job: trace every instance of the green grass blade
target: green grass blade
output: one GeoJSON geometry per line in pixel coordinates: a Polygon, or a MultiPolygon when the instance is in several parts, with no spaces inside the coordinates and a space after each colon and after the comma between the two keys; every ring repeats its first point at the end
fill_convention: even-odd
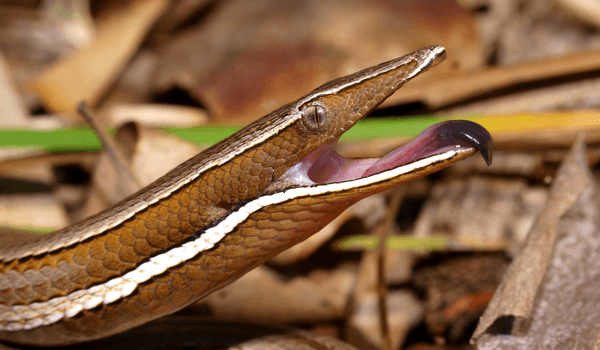
{"type": "MultiPolygon", "coordinates": [[[[100,141],[93,131],[88,127],[75,127],[45,131],[20,129],[6,129],[0,130],[0,148],[29,148],[55,152],[94,152],[102,149],[100,141]]],[[[407,118],[373,118],[362,120],[342,136],[342,141],[361,141],[402,136],[407,137],[415,136],[424,129],[445,119],[428,117],[411,117],[407,118]]],[[[197,144],[213,144],[237,132],[242,127],[229,125],[207,125],[205,126],[188,128],[166,127],[161,130],[197,144]]],[[[110,128],[109,133],[114,134],[115,130],[110,128]]]]}

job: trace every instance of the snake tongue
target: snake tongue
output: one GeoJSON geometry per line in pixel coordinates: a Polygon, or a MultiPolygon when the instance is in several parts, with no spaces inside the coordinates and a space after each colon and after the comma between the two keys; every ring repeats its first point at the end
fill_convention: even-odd
{"type": "Polygon", "coordinates": [[[491,166],[492,156],[492,138],[485,128],[473,122],[464,120],[454,120],[436,124],[422,131],[416,138],[406,145],[393,151],[375,163],[363,173],[363,177],[367,176],[405,164],[450,150],[463,147],[472,147],[476,149],[480,152],[488,166],[491,166]]]}
{"type": "Polygon", "coordinates": [[[453,150],[459,149],[474,148],[480,152],[489,167],[491,165],[492,157],[492,138],[486,129],[474,122],[463,120],[453,120],[439,123],[429,127],[420,133],[417,137],[407,144],[391,152],[381,159],[346,159],[333,150],[331,146],[322,151],[314,161],[307,172],[308,178],[317,183],[328,183],[345,181],[365,177],[422,159],[453,150]]]}

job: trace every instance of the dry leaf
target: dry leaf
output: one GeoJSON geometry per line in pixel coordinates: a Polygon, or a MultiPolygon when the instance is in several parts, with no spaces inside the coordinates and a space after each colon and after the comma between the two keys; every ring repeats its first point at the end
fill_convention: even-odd
{"type": "Polygon", "coordinates": [[[174,105],[154,104],[114,104],[108,107],[107,116],[107,122],[111,125],[121,125],[127,122],[136,122],[148,127],[161,127],[165,126],[182,127],[188,127],[197,126],[208,122],[207,111],[198,108],[174,105]]]}
{"type": "Polygon", "coordinates": [[[569,13],[576,17],[578,19],[585,23],[593,25],[596,27],[600,27],[600,5],[597,1],[591,0],[555,0],[555,2],[569,13]]]}
{"type": "Polygon", "coordinates": [[[464,323],[468,323],[472,326],[490,300],[504,273],[510,261],[503,252],[493,253],[486,253],[436,254],[430,259],[425,260],[423,265],[415,267],[413,274],[413,285],[425,293],[425,324],[431,335],[446,337],[449,342],[455,342],[471,335],[472,329],[464,330],[464,323]],[[472,322],[464,322],[468,319],[472,322]]]}
{"type": "MultiPolygon", "coordinates": [[[[470,72],[433,80],[427,80],[419,79],[403,88],[401,93],[393,95],[381,104],[383,106],[391,106],[402,103],[420,101],[426,104],[429,108],[437,109],[463,101],[476,98],[485,99],[485,95],[505,89],[537,81],[597,71],[600,67],[600,51],[590,51],[592,52],[579,53],[557,58],[534,61],[506,67],[494,67],[474,73],[470,72]]],[[[496,114],[507,113],[517,113],[527,111],[538,111],[542,109],[523,108],[526,98],[533,98],[529,95],[522,96],[518,95],[514,98],[524,101],[520,104],[505,106],[511,110],[495,110],[496,114]]],[[[477,102],[473,104],[480,109],[461,106],[451,110],[442,111],[447,114],[454,112],[454,114],[480,113],[494,110],[484,109],[477,102]]],[[[599,84],[597,83],[591,87],[585,86],[578,82],[577,90],[585,89],[589,90],[599,84]]],[[[563,102],[566,98],[557,96],[558,101],[563,102]]],[[[553,102],[554,108],[549,110],[556,110],[557,103],[553,102]]],[[[531,92],[531,94],[539,94],[539,92],[531,92]]]]}
{"type": "Polygon", "coordinates": [[[200,12],[216,2],[216,0],[179,0],[173,2],[168,10],[159,20],[157,23],[157,29],[162,32],[169,32],[184,24],[200,12]]]}
{"type": "Polygon", "coordinates": [[[23,127],[26,125],[26,120],[29,115],[28,111],[17,90],[12,80],[8,65],[7,65],[1,52],[0,53],[0,126],[5,127],[14,127],[12,128],[23,127]]]}
{"type": "MultiPolygon", "coordinates": [[[[158,55],[155,51],[149,48],[142,47],[126,66],[116,82],[103,99],[103,102],[99,109],[98,115],[101,117],[106,114],[106,110],[110,110],[113,105],[127,104],[134,105],[147,103],[153,99],[150,83],[152,74],[156,68],[158,55]]],[[[107,124],[118,126],[118,121],[113,122],[107,121],[103,121],[107,124]]]]}
{"type": "Polygon", "coordinates": [[[342,318],[353,286],[355,282],[355,270],[351,268],[339,268],[333,271],[315,271],[308,277],[297,277],[288,281],[284,280],[282,276],[265,266],[259,266],[228,286],[209,295],[187,310],[194,313],[195,308],[204,309],[208,307],[215,318],[221,320],[231,320],[267,324],[275,324],[321,322],[334,320],[342,318]]]}
{"type": "Polygon", "coordinates": [[[176,86],[184,89],[219,119],[234,118],[247,121],[255,119],[293,100],[327,81],[356,71],[387,59],[398,57],[421,47],[437,43],[448,48],[449,62],[423,77],[427,79],[454,70],[467,71],[482,67],[483,61],[472,23],[466,13],[452,1],[418,2],[401,2],[389,0],[374,2],[351,0],[329,2],[319,1],[267,0],[253,1],[235,0],[225,2],[217,6],[206,21],[186,32],[165,48],[153,85],[157,91],[164,91],[176,86]]]}
{"type": "Polygon", "coordinates": [[[472,177],[442,181],[435,185],[428,200],[419,214],[413,233],[417,237],[425,237],[440,236],[451,237],[465,246],[492,249],[501,249],[513,247],[521,243],[533,224],[547,198],[546,190],[540,187],[530,188],[525,179],[477,178],[472,177]]]}
{"type": "MultiPolygon", "coordinates": [[[[348,336],[347,341],[351,344],[361,349],[367,349],[372,350],[381,348],[382,338],[381,340],[380,317],[378,311],[378,299],[376,293],[372,292],[370,293],[362,294],[355,302],[353,313],[349,317],[346,329],[348,336]]],[[[413,293],[406,290],[392,291],[386,297],[387,302],[388,322],[391,337],[392,349],[399,349],[405,341],[409,331],[422,319],[423,313],[423,307],[421,303],[413,293]]]]}
{"type": "Polygon", "coordinates": [[[0,199],[0,226],[16,227],[21,228],[33,228],[45,230],[50,229],[58,229],[68,225],[68,219],[64,207],[55,198],[52,194],[1,194],[0,199]]]}
{"type": "Polygon", "coordinates": [[[70,164],[77,164],[81,165],[85,168],[91,168],[97,157],[97,153],[66,153],[50,154],[43,152],[30,151],[26,152],[20,152],[21,150],[0,150],[0,178],[11,179],[50,186],[55,184],[56,177],[52,169],[53,166],[58,166],[70,164]],[[16,151],[13,155],[7,159],[2,158],[13,152],[4,152],[6,151],[16,151]]]}
{"type": "MultiPolygon", "coordinates": [[[[564,319],[566,310],[553,315],[553,321],[547,324],[548,320],[538,318],[537,313],[554,309],[568,300],[575,300],[578,296],[569,295],[569,289],[573,294],[574,280],[564,292],[548,296],[554,299],[558,294],[567,299],[554,301],[554,306],[548,307],[540,297],[541,290],[557,285],[547,270],[550,262],[551,266],[563,253],[554,246],[560,228],[565,229],[565,223],[570,222],[572,226],[591,225],[589,215],[594,215],[595,203],[590,202],[590,197],[594,192],[594,182],[586,161],[583,137],[580,137],[573,147],[571,152],[559,170],[550,192],[550,198],[531,231],[520,253],[511,265],[503,281],[482,318],[472,339],[472,343],[482,339],[484,345],[490,338],[481,338],[488,332],[494,332],[491,327],[506,328],[502,331],[515,334],[513,341],[519,342],[525,340],[531,344],[555,342],[557,338],[566,337],[556,333],[557,337],[550,339],[539,338],[538,334],[528,337],[528,329],[531,323],[545,322],[547,327],[566,327],[572,322],[579,324],[585,329],[587,324],[600,324],[600,322],[586,321],[582,318],[564,319]],[[563,217],[568,213],[580,213],[581,222],[573,222],[574,217],[563,217]],[[545,275],[549,286],[541,285],[545,275]],[[589,208],[590,214],[581,207],[585,203],[589,208]],[[538,307],[534,309],[536,300],[540,300],[538,307]]],[[[585,267],[586,263],[599,249],[591,249],[591,243],[587,242],[584,254],[580,252],[563,261],[563,269],[565,264],[573,265],[573,269],[584,269],[580,275],[568,273],[580,282],[589,278],[596,278],[593,271],[600,271],[596,266],[585,267]],[[586,258],[582,260],[577,257],[586,258]]],[[[568,245],[569,240],[580,240],[574,236],[577,232],[585,236],[593,226],[580,228],[570,233],[571,237],[564,237],[562,243],[568,245]]],[[[574,316],[584,308],[592,309],[581,300],[582,304],[573,310],[574,316]]],[[[598,302],[589,305],[600,305],[598,302]]]]}
{"type": "MultiPolygon", "coordinates": [[[[368,251],[363,254],[360,265],[355,289],[351,304],[351,308],[346,327],[347,341],[361,349],[381,349],[383,344],[380,312],[378,306],[379,301],[378,288],[378,269],[379,251],[368,251]]],[[[407,290],[398,291],[386,291],[385,299],[387,316],[387,321],[392,349],[398,349],[404,342],[409,331],[413,327],[423,318],[423,305],[411,291],[407,290]]],[[[381,225],[379,229],[385,229],[381,225]]],[[[413,261],[405,261],[411,263],[413,261]]],[[[395,267],[401,269],[403,267],[395,267]]]]}
{"type": "Polygon", "coordinates": [[[579,52],[600,48],[600,38],[597,31],[591,30],[587,26],[567,15],[556,4],[557,0],[537,0],[535,1],[522,1],[518,3],[508,21],[504,25],[503,30],[498,32],[497,48],[497,60],[500,65],[510,65],[522,62],[531,62],[551,57],[559,57],[570,53],[579,52]]]}
{"type": "Polygon", "coordinates": [[[116,79],[128,61],[138,49],[146,33],[154,22],[167,7],[169,0],[135,0],[126,9],[117,13],[99,26],[97,36],[93,43],[85,49],[75,53],[47,69],[42,75],[30,83],[30,88],[37,92],[47,108],[55,112],[67,112],[74,111],[76,105],[81,101],[85,101],[92,105],[96,104],[109,87],[116,79]]]}
{"type": "MultiPolygon", "coordinates": [[[[60,22],[48,20],[44,11],[37,0],[27,5],[25,1],[16,1],[12,6],[3,0],[0,4],[0,49],[4,55],[18,86],[22,87],[23,83],[37,76],[50,64],[72,52],[74,48],[72,42],[66,38],[60,22]]],[[[25,96],[28,105],[38,107],[39,103],[29,96],[25,96]]]]}
{"type": "MultiPolygon", "coordinates": [[[[219,350],[350,350],[358,349],[337,339],[304,330],[294,330],[282,327],[264,326],[232,322],[221,322],[213,320],[204,320],[192,315],[171,315],[153,321],[120,334],[101,340],[67,347],[71,350],[103,350],[107,349],[122,350],[142,349],[147,350],[180,349],[219,350]]],[[[0,350],[14,350],[9,347],[3,347],[0,343],[0,350]]]]}

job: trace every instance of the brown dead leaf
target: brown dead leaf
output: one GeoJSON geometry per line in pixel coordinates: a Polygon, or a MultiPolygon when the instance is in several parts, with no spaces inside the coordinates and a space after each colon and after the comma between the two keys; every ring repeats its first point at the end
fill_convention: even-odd
{"type": "Polygon", "coordinates": [[[536,1],[518,1],[512,14],[498,33],[497,43],[499,47],[497,51],[497,59],[500,65],[509,65],[522,62],[534,61],[552,57],[558,57],[571,53],[600,48],[600,38],[597,31],[591,29],[586,25],[565,13],[564,9],[557,5],[557,0],[538,0],[536,1]]]}
{"type": "Polygon", "coordinates": [[[18,92],[11,76],[8,65],[7,65],[1,52],[0,53],[0,126],[5,127],[24,127],[26,124],[26,120],[29,114],[27,109],[18,92]]]}
{"type": "MultiPolygon", "coordinates": [[[[351,344],[361,349],[380,349],[382,342],[378,309],[378,299],[375,291],[362,295],[356,301],[353,312],[349,317],[346,329],[348,336],[347,341],[351,344]]],[[[387,303],[388,322],[390,330],[392,349],[399,349],[405,341],[409,331],[422,319],[423,313],[423,306],[416,296],[411,292],[407,290],[391,291],[386,297],[387,303]]]]}
{"type": "MultiPolygon", "coordinates": [[[[482,99],[435,111],[439,115],[465,115],[482,114],[486,115],[511,114],[526,112],[536,113],[545,111],[587,109],[596,109],[599,105],[597,101],[598,91],[600,87],[600,79],[595,77],[596,71],[583,75],[587,78],[574,81],[565,80],[563,83],[550,85],[536,84],[535,89],[521,90],[517,88],[505,90],[507,94],[500,94],[482,99]]],[[[570,137],[570,146],[576,137],[570,137]]],[[[548,140],[553,136],[548,135],[548,140]]]]}
{"type": "Polygon", "coordinates": [[[221,320],[230,320],[269,324],[275,324],[319,322],[335,320],[343,317],[350,294],[355,282],[355,269],[349,267],[341,268],[331,271],[315,271],[307,277],[297,277],[286,282],[282,276],[264,265],[256,268],[228,286],[209,295],[187,310],[193,313],[195,308],[204,309],[208,307],[215,318],[221,320]]]}
{"type": "MultiPolygon", "coordinates": [[[[521,65],[537,65],[543,70],[548,61],[558,60],[562,57],[585,55],[592,50],[598,50],[600,43],[598,32],[576,20],[557,5],[561,0],[544,0],[530,1],[508,0],[476,0],[472,8],[487,52],[493,53],[494,62],[505,69],[517,68],[521,65]]],[[[548,71],[546,76],[541,75],[542,80],[535,83],[519,84],[461,102],[450,107],[436,112],[444,115],[451,114],[459,115],[478,114],[501,114],[589,108],[598,108],[597,92],[600,86],[597,67],[584,74],[556,74],[548,71]]],[[[571,60],[565,60],[562,69],[568,70],[571,64],[571,60]]],[[[487,82],[471,84],[486,89],[487,82]]],[[[535,68],[528,72],[522,71],[525,78],[539,68],[535,68]]],[[[582,5],[583,1],[564,0],[582,5]]],[[[574,64],[578,65],[575,59],[574,64]]]]}
{"type": "Polygon", "coordinates": [[[169,32],[180,26],[190,19],[193,16],[207,7],[216,2],[216,0],[178,0],[173,2],[166,13],[161,17],[157,23],[157,30],[164,32],[169,32]]]}
{"type": "MultiPolygon", "coordinates": [[[[378,349],[382,348],[384,341],[382,336],[381,315],[378,307],[380,302],[377,287],[377,264],[378,256],[377,252],[365,252],[362,259],[357,279],[357,286],[352,299],[352,304],[346,327],[347,341],[352,344],[362,349],[378,349]]],[[[396,291],[388,291],[385,296],[385,301],[387,317],[386,321],[389,328],[390,343],[392,349],[398,349],[404,342],[409,331],[413,327],[423,318],[423,305],[410,290],[398,290],[396,291]]]]}
{"type": "MultiPolygon", "coordinates": [[[[363,252],[358,272],[357,280],[346,327],[347,341],[361,349],[399,349],[405,341],[409,331],[413,327],[423,318],[423,306],[412,291],[406,289],[387,291],[387,279],[388,271],[380,271],[381,268],[389,268],[406,271],[407,275],[413,263],[412,259],[406,257],[407,253],[403,254],[406,260],[394,259],[396,263],[400,262],[406,264],[405,266],[398,265],[393,267],[387,263],[391,248],[387,247],[380,247],[379,249],[363,252]],[[381,309],[384,304],[386,309],[381,309]]],[[[394,208],[385,223],[380,224],[376,229],[378,238],[383,239],[387,233],[390,225],[389,219],[393,217],[398,208],[394,208]]],[[[398,206],[405,195],[405,190],[398,190],[394,198],[392,207],[398,206]]]]}
{"type": "MultiPolygon", "coordinates": [[[[382,106],[391,106],[402,103],[421,101],[431,108],[440,108],[448,105],[496,91],[509,87],[541,80],[597,71],[600,67],[600,50],[573,54],[562,57],[523,63],[516,65],[504,67],[494,67],[474,73],[468,72],[434,80],[419,79],[403,88],[402,93],[393,95],[384,102],[382,106]]],[[[482,112],[482,108],[467,110],[463,107],[455,108],[455,113],[463,113],[475,110],[477,114],[482,112]]],[[[512,110],[503,113],[516,113],[525,111],[512,105],[512,110]]],[[[577,86],[580,90],[586,86],[577,86]]],[[[447,114],[452,111],[443,111],[447,114]]],[[[532,102],[516,96],[525,101],[532,102]]],[[[526,112],[532,109],[525,109],[526,112]]]]}
{"type": "MultiPolygon", "coordinates": [[[[38,0],[29,4],[24,1],[18,1],[11,5],[2,0],[0,4],[0,49],[11,69],[12,74],[18,86],[22,87],[23,83],[39,75],[47,65],[68,54],[74,50],[73,42],[65,37],[65,32],[58,21],[48,20],[45,12],[38,0]]],[[[32,107],[39,104],[27,95],[25,99],[32,107]]]]}
{"type": "Polygon", "coordinates": [[[17,149],[13,157],[8,157],[8,159],[4,159],[3,155],[8,155],[7,149],[0,151],[0,177],[48,185],[54,184],[56,180],[55,175],[52,171],[52,166],[59,166],[69,164],[79,164],[86,168],[91,168],[97,157],[97,153],[66,153],[50,154],[39,151],[20,152],[17,149]]]}
{"type": "Polygon", "coordinates": [[[530,187],[525,179],[479,178],[459,178],[440,182],[435,185],[416,222],[413,234],[417,237],[428,237],[437,236],[452,237],[458,243],[465,246],[492,249],[503,249],[516,246],[521,243],[533,224],[548,196],[546,190],[541,187],[530,187]]]}
{"type": "Polygon", "coordinates": [[[470,11],[478,30],[478,36],[484,49],[485,57],[492,57],[498,48],[498,36],[502,34],[506,23],[510,21],[521,3],[521,0],[456,0],[461,6],[470,11]]]}
{"type": "Polygon", "coordinates": [[[74,47],[83,48],[90,45],[96,33],[96,30],[92,16],[90,7],[91,5],[89,0],[71,0],[67,1],[61,0],[50,0],[45,2],[39,7],[43,10],[45,18],[56,25],[60,30],[64,36],[74,47]]]}
{"type": "Polygon", "coordinates": [[[535,344],[546,344],[548,348],[555,348],[560,343],[576,341],[582,345],[582,336],[589,338],[591,331],[595,342],[599,322],[597,318],[600,313],[595,306],[600,305],[596,291],[599,287],[591,287],[600,279],[597,275],[599,270],[597,240],[593,232],[598,232],[596,220],[597,216],[596,188],[586,161],[583,137],[580,137],[559,170],[550,192],[550,198],[531,231],[521,252],[514,261],[480,321],[471,341],[485,348],[498,348],[498,341],[513,345],[503,348],[513,348],[518,343],[527,343],[532,350],[535,344]],[[512,337],[489,335],[499,331],[513,335],[512,337]],[[592,296],[584,291],[589,290],[592,296]],[[589,317],[597,319],[592,321],[589,317]]]}
{"type": "Polygon", "coordinates": [[[500,282],[509,262],[505,253],[486,252],[488,253],[437,254],[431,259],[424,260],[422,265],[417,265],[414,271],[413,283],[417,288],[425,293],[425,318],[424,323],[431,334],[441,337],[445,337],[450,342],[455,342],[469,336],[472,328],[465,329],[465,323],[472,324],[483,311],[492,296],[493,292],[500,282]]]}
{"type": "Polygon", "coordinates": [[[32,228],[45,230],[50,229],[58,229],[65,226],[69,223],[64,207],[50,194],[2,194],[0,198],[0,226],[16,227],[21,228],[32,228]]]}
{"type": "Polygon", "coordinates": [[[37,93],[49,110],[57,112],[72,112],[77,104],[81,101],[85,101],[92,105],[96,104],[109,87],[115,80],[127,62],[137,50],[146,33],[154,22],[167,7],[169,0],[135,0],[126,9],[115,14],[99,26],[97,36],[93,43],[85,49],[75,53],[47,69],[41,76],[33,80],[30,84],[31,89],[37,93]]]}
{"type": "MultiPolygon", "coordinates": [[[[550,162],[543,152],[518,152],[496,151],[495,149],[493,159],[493,166],[489,167],[474,156],[447,169],[447,172],[456,175],[466,176],[476,173],[485,173],[489,175],[504,176],[515,176],[532,179],[542,179],[546,176],[554,174],[556,168],[552,169],[552,174],[544,162],[550,162]]],[[[560,159],[564,158],[564,152],[561,152],[560,159]]]]}
{"type": "Polygon", "coordinates": [[[441,44],[448,48],[450,62],[427,74],[429,78],[455,70],[468,71],[482,67],[483,60],[471,20],[463,10],[452,1],[418,2],[401,2],[389,0],[370,2],[355,0],[328,2],[319,1],[267,0],[253,1],[233,0],[218,5],[205,22],[183,34],[165,49],[153,85],[157,91],[164,91],[175,86],[181,87],[210,110],[219,119],[234,118],[247,121],[255,119],[288,102],[327,81],[432,44],[441,44]]]}
{"type": "Polygon", "coordinates": [[[147,127],[160,127],[164,126],[183,127],[190,127],[208,123],[208,117],[206,111],[198,108],[174,105],[152,104],[116,104],[109,107],[107,113],[107,122],[111,125],[121,125],[127,122],[136,122],[142,124],[147,127]]]}
{"type": "Polygon", "coordinates": [[[566,10],[570,14],[576,18],[584,23],[590,24],[600,28],[600,5],[596,1],[590,0],[556,0],[556,2],[561,8],[566,10]]]}
{"type": "MultiPolygon", "coordinates": [[[[130,105],[145,104],[152,100],[152,93],[150,85],[152,73],[156,69],[157,59],[158,56],[155,50],[148,48],[142,47],[126,66],[112,87],[108,91],[101,104],[99,114],[103,115],[106,109],[110,110],[113,105],[130,104],[130,105]]],[[[104,121],[108,124],[110,121],[104,121]]],[[[120,124],[111,124],[115,126],[120,124]]]]}
{"type": "MultiPolygon", "coordinates": [[[[193,315],[176,315],[163,317],[120,334],[96,341],[69,346],[68,350],[132,350],[137,349],[152,350],[175,349],[220,350],[345,350],[359,350],[354,347],[337,339],[304,330],[296,330],[282,327],[266,326],[236,322],[223,322],[201,319],[193,315]]],[[[14,350],[16,349],[0,344],[0,350],[14,350]]]]}
{"type": "Polygon", "coordinates": [[[12,159],[3,159],[7,152],[0,152],[0,178],[7,179],[12,179],[20,181],[34,182],[39,184],[52,185],[56,180],[55,175],[52,170],[50,162],[40,161],[29,161],[33,158],[40,159],[44,154],[43,152],[27,153],[17,153],[19,157],[12,159]]]}

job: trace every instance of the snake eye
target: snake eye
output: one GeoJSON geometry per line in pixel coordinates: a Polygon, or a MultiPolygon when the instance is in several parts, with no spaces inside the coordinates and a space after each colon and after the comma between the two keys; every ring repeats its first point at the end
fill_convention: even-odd
{"type": "Polygon", "coordinates": [[[323,125],[326,119],[326,112],[324,108],[320,106],[313,105],[309,106],[302,111],[302,116],[305,123],[310,129],[315,130],[319,128],[319,127],[323,125]]]}

